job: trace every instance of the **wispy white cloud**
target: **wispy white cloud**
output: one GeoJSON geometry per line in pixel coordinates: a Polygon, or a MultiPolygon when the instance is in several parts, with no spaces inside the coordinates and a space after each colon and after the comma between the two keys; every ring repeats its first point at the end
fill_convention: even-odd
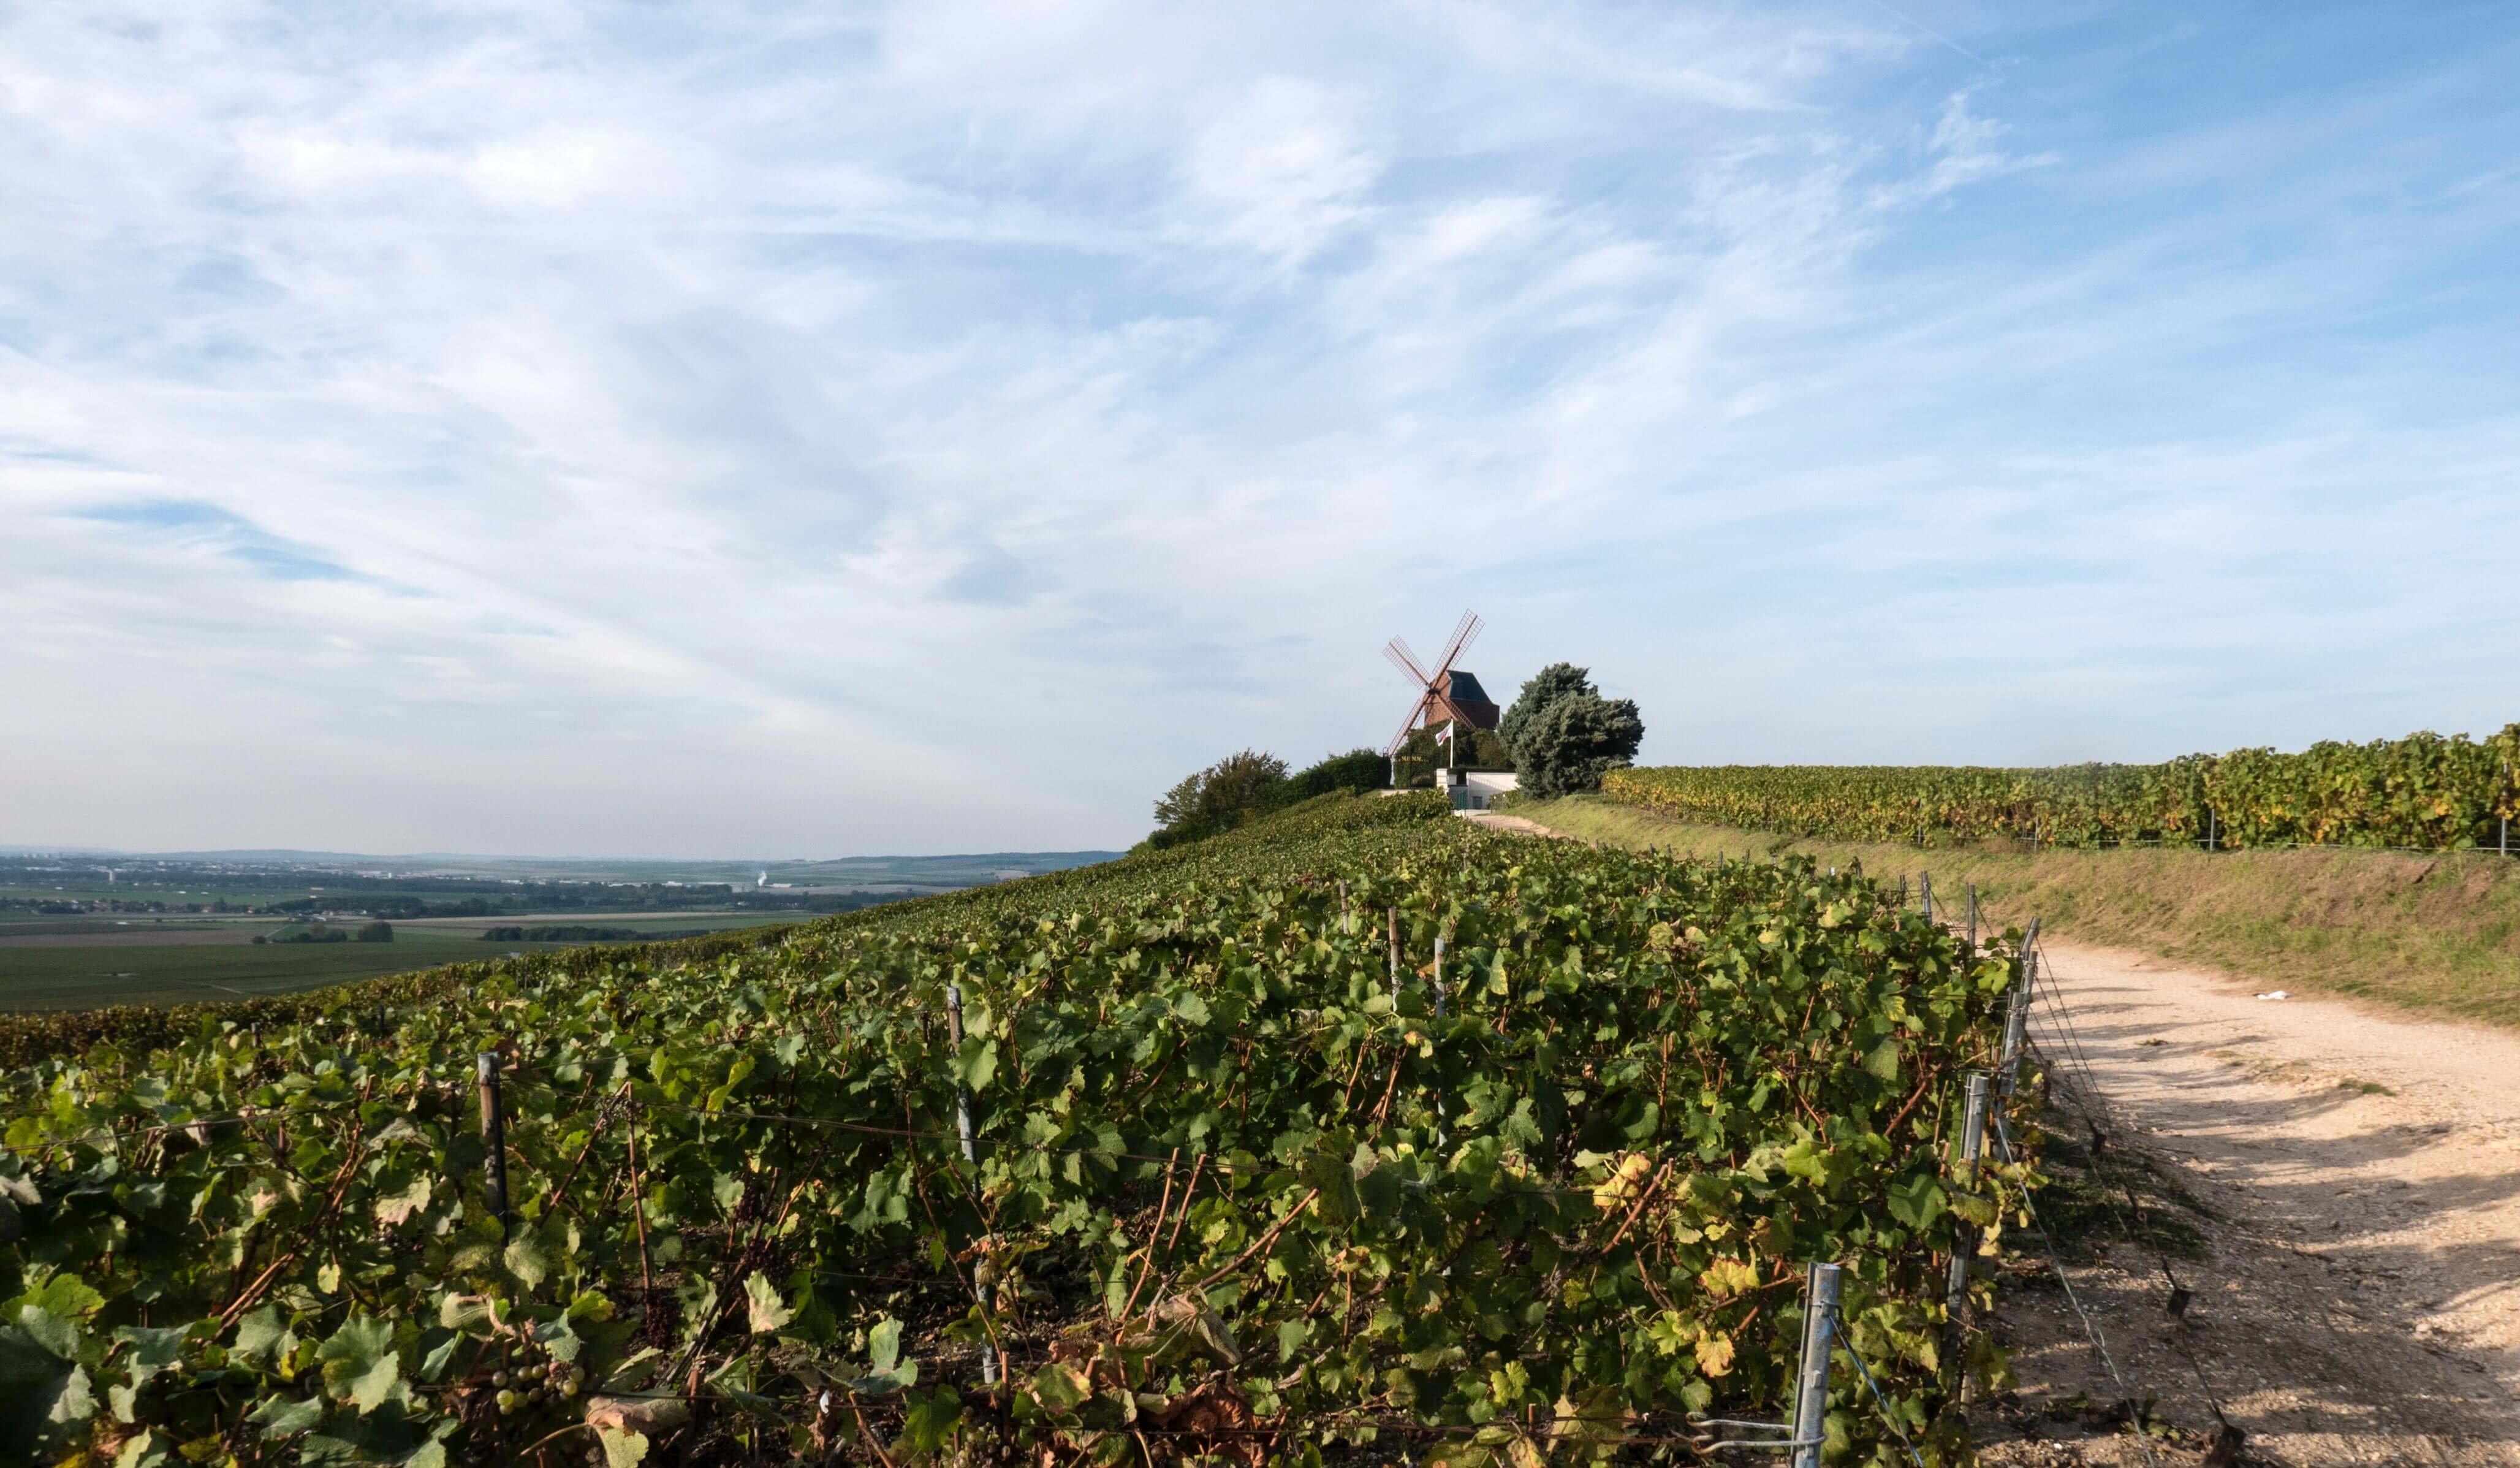
{"type": "Polygon", "coordinates": [[[2235,36],[2185,29],[2185,55],[2122,47],[2074,12],[1916,15],[1995,65],[1977,66],[1870,5],[1718,9],[924,4],[835,19],[571,4],[452,6],[374,17],[223,2],[21,9],[0,28],[0,751],[28,773],[0,840],[735,852],[1068,845],[1125,840],[1177,770],[1245,742],[1301,756],[1383,737],[1401,698],[1371,649],[1477,602],[1495,624],[1476,665],[1503,692],[1542,661],[1573,655],[1644,702],[1662,758],[2140,757],[2199,745],[2501,721],[2498,676],[2457,646],[2511,629],[2491,570],[2519,540],[2503,272],[2520,200],[2501,167],[2520,123],[2475,52],[2361,69],[2346,35],[2254,102],[2219,100],[2235,36]],[[2359,120],[2340,130],[2309,99],[2335,94],[2359,120]]]}

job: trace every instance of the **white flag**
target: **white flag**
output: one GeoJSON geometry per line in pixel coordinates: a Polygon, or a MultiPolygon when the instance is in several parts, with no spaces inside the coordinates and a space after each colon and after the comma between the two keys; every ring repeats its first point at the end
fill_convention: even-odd
{"type": "Polygon", "coordinates": [[[1436,736],[1436,743],[1447,743],[1452,739],[1454,731],[1454,724],[1451,720],[1436,736]]]}

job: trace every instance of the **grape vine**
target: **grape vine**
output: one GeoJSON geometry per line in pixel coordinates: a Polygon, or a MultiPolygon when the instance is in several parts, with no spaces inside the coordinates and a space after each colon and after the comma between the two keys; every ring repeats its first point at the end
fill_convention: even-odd
{"type": "Polygon", "coordinates": [[[1765,766],[1657,767],[1612,770],[1602,780],[1604,795],[1680,818],[1811,837],[1863,841],[2031,840],[2045,846],[2091,847],[2156,842],[2227,848],[2327,845],[2442,849],[2500,845],[2503,820],[2520,815],[2520,723],[2481,741],[2424,733],[2362,744],[2321,742],[2296,755],[2257,749],[2186,757],[2159,764],[2093,764],[2038,769],[1927,766],[1765,766]]]}
{"type": "Polygon", "coordinates": [[[184,1035],[39,1059],[0,1085],[0,1427],[11,1454],[56,1463],[522,1462],[832,1458],[887,1462],[1337,1461],[1400,1441],[1448,1465],[1686,1455],[1687,1413],[1773,1414],[1789,1394],[1804,1260],[1846,1264],[1848,1345],[1883,1387],[1885,1407],[1844,1389],[1828,1414],[1833,1453],[1889,1461],[1895,1422],[1938,1462],[1966,1447],[1945,1399],[1962,1370],[2000,1369],[1985,1341],[1946,1361],[1939,1262],[1966,1229],[1998,1237],[2027,1170],[1956,1171],[1943,1161],[1958,1075],[1985,1063],[2012,955],[1977,951],[1859,881],[1783,865],[1676,863],[1471,830],[1430,798],[1327,799],[1218,840],[1100,867],[835,919],[701,960],[515,961],[428,1001],[371,1004],[354,988],[292,1023],[254,1027],[205,1014],[184,1035]],[[488,1208],[473,1072],[481,1052],[500,1057],[507,1226],[488,1208]],[[946,985],[967,996],[961,1044],[943,1021],[946,985]],[[968,1097],[977,1162],[964,1162],[954,1120],[968,1097]]]}

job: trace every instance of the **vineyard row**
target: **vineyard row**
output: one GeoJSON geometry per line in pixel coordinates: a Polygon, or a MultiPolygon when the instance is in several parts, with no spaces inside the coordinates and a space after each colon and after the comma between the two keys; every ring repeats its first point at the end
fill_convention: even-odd
{"type": "Polygon", "coordinates": [[[2520,723],[2480,741],[2426,733],[2360,744],[2324,741],[2295,755],[2262,748],[2185,757],[2158,764],[2099,764],[2022,769],[1958,766],[1675,766],[1612,770],[1603,779],[1606,796],[1681,819],[1826,839],[1930,843],[2010,838],[2040,846],[2093,847],[2155,842],[2218,849],[2311,845],[2508,851],[2520,802],[2520,723]]]}
{"type": "Polygon", "coordinates": [[[1949,1161],[1963,1072],[1989,1064],[2017,965],[1809,863],[1714,866],[1498,837],[1450,819],[1439,800],[1323,801],[1218,841],[1095,870],[839,918],[702,962],[500,965],[464,989],[381,1008],[351,988],[325,1012],[255,1028],[211,1017],[172,1039],[46,1057],[6,1077],[0,1214],[0,1451],[54,1464],[528,1461],[559,1451],[712,1463],[814,1453],[890,1462],[1344,1459],[1390,1431],[1425,1438],[1449,1465],[1598,1460],[1702,1434],[1690,1414],[1767,1415],[1794,1398],[1806,1261],[1843,1262],[1843,1351],[1866,1369],[1829,1391],[1823,1431],[1855,1458],[1965,1453],[1953,1388],[1998,1364],[1982,1336],[1954,1337],[1948,1267],[2015,1215],[2031,1169],[1949,1161]],[[490,1125],[464,1083],[489,1053],[490,1125]]]}

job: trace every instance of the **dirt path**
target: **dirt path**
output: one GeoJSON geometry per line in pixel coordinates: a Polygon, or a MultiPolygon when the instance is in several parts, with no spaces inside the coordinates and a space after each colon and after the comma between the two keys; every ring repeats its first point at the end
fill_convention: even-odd
{"type": "MultiPolygon", "coordinates": [[[[2159,1392],[2163,1418],[2205,1438],[2216,1426],[2197,1372],[2214,1385],[2228,1418],[2248,1433],[2252,1458],[2292,1463],[2520,1463],[2520,1036],[2403,1018],[2340,1000],[2253,997],[2261,986],[2121,950],[2048,942],[2046,979],[2063,998],[2077,1048],[2046,1005],[2033,1033],[2065,1076],[2079,1075],[2066,1054],[2083,1055],[2120,1133],[2115,1139],[2201,1203],[2205,1257],[2170,1265],[2195,1294],[2184,1324],[2166,1315],[2167,1287],[2148,1249],[2120,1244],[2110,1259],[2070,1272],[2137,1392],[2159,1392]]],[[[2080,1436],[2053,1407],[2080,1393],[2104,1402],[2116,1395],[2059,1290],[2033,1272],[2019,1279],[2002,1315],[2023,1383],[2012,1425],[2048,1439],[2080,1436]]],[[[2123,1441],[2073,1456],[2130,1460],[2123,1441]]]]}

